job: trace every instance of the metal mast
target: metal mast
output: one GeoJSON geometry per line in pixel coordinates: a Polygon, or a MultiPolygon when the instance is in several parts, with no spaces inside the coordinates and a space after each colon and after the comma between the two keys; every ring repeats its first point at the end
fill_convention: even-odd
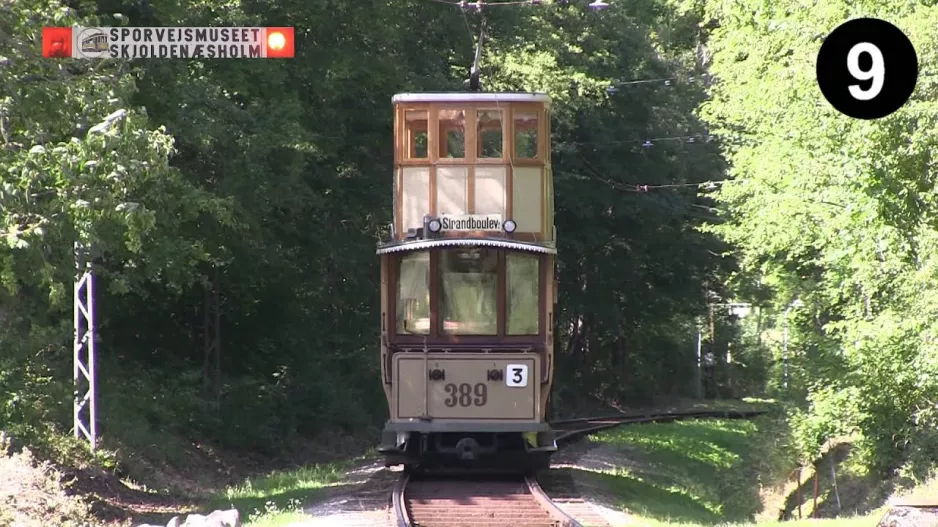
{"type": "Polygon", "coordinates": [[[74,339],[73,343],[74,357],[74,401],[73,412],[75,437],[89,441],[91,450],[95,450],[97,442],[96,407],[96,334],[94,298],[94,279],[93,266],[88,256],[86,248],[82,243],[76,242],[74,247],[76,266],[76,277],[74,285],[74,339]]]}

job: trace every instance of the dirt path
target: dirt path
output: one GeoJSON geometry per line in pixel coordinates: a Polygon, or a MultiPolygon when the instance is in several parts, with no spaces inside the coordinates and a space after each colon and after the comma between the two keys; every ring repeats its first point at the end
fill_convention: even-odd
{"type": "MultiPolygon", "coordinates": [[[[578,494],[589,508],[611,525],[616,526],[632,525],[636,523],[632,516],[619,510],[612,499],[606,495],[606,491],[583,477],[583,472],[598,472],[611,471],[622,467],[627,468],[637,466],[637,456],[629,456],[627,452],[606,443],[595,443],[587,437],[558,452],[552,460],[552,471],[565,474],[572,480],[578,494]]],[[[545,490],[551,491],[548,486],[545,490]]]]}
{"type": "Polygon", "coordinates": [[[388,522],[388,509],[389,497],[394,484],[400,475],[400,470],[387,470],[381,460],[373,460],[346,473],[347,479],[343,485],[315,502],[304,507],[303,512],[309,519],[292,523],[287,527],[324,527],[328,526],[357,527],[374,527],[384,525],[388,522]]]}

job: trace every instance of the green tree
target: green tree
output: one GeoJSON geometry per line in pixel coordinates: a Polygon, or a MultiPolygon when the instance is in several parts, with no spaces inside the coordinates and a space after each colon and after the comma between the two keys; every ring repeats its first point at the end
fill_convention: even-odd
{"type": "MultiPolygon", "coordinates": [[[[707,2],[707,17],[715,28],[709,34],[708,51],[712,56],[711,73],[718,79],[700,113],[724,137],[732,178],[718,193],[726,222],[713,228],[734,246],[745,270],[773,285],[780,315],[794,296],[801,296],[807,308],[792,314],[795,398],[807,396],[810,402],[803,420],[823,419],[827,432],[813,435],[805,449],[813,450],[834,432],[857,431],[870,466],[887,469],[930,440],[934,413],[935,348],[930,336],[934,330],[931,302],[936,284],[928,270],[934,263],[935,215],[931,153],[935,143],[935,79],[924,74],[935,58],[936,8],[925,3],[826,2],[811,6],[782,1],[707,2]],[[861,121],[839,114],[823,99],[815,80],[815,59],[823,38],[840,23],[858,16],[882,17],[900,27],[914,43],[923,72],[912,99],[894,115],[875,121],[861,121]]],[[[812,424],[803,430],[821,430],[812,424]]]]}
{"type": "MultiPolygon", "coordinates": [[[[0,306],[16,311],[18,351],[0,369],[6,375],[53,362],[26,358],[39,347],[55,343],[59,367],[31,390],[63,405],[68,381],[68,291],[73,274],[71,244],[81,238],[92,246],[103,284],[99,301],[103,431],[135,430],[180,432],[236,447],[273,450],[332,426],[360,430],[387,417],[378,372],[378,264],[373,245],[390,218],[392,151],[391,95],[398,92],[463,90],[479,29],[479,15],[444,3],[421,1],[236,2],[99,0],[64,9],[53,2],[15,6],[9,27],[0,28],[14,51],[4,75],[0,117],[9,147],[1,152],[3,187],[1,218],[10,243],[0,256],[5,295],[0,306]],[[51,61],[38,58],[39,28],[51,22],[60,25],[148,26],[279,25],[296,27],[296,59],[264,61],[51,61]],[[206,288],[220,291],[222,383],[215,394],[203,392],[206,288]],[[90,129],[111,115],[114,123],[93,134],[90,129]],[[30,326],[41,328],[30,340],[21,338],[30,326]]],[[[490,31],[483,55],[483,84],[487,90],[542,90],[555,100],[552,144],[560,250],[561,308],[557,316],[560,384],[567,392],[620,399],[691,390],[696,324],[712,294],[727,296],[726,280],[735,267],[724,242],[700,227],[717,218],[701,183],[722,178],[724,163],[693,110],[706,97],[698,48],[703,7],[656,1],[593,13],[580,3],[486,9],[490,31]],[[672,79],[670,83],[620,84],[625,80],[672,79]]],[[[66,425],[69,413],[60,411],[56,421],[66,425]]]]}

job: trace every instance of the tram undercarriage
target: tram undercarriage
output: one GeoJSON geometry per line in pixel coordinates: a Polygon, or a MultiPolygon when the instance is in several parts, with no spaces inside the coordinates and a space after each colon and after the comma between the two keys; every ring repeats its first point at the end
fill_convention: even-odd
{"type": "Polygon", "coordinates": [[[549,467],[551,455],[557,450],[553,431],[534,432],[400,432],[385,430],[382,443],[378,450],[385,457],[385,466],[402,465],[406,468],[421,467],[437,467],[516,471],[535,470],[549,467]]]}

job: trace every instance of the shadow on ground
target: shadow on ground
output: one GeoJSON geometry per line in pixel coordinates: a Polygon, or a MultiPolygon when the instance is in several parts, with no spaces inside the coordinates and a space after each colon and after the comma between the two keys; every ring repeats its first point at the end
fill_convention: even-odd
{"type": "Polygon", "coordinates": [[[218,509],[238,509],[243,522],[260,513],[300,511],[309,503],[327,499],[338,494],[353,494],[359,489],[367,487],[372,480],[380,477],[379,473],[364,473],[357,469],[346,472],[337,465],[317,465],[270,473],[266,476],[248,479],[228,494],[195,501],[186,511],[152,511],[134,516],[134,525],[142,522],[164,524],[177,515],[182,517],[191,512],[205,514],[218,509]]]}
{"type": "Polygon", "coordinates": [[[833,518],[838,516],[867,514],[883,506],[896,488],[896,481],[892,479],[886,480],[871,474],[857,476],[841,469],[842,464],[850,454],[852,446],[848,443],[841,443],[828,450],[813,465],[804,471],[801,482],[786,498],[784,507],[779,516],[779,520],[786,520],[811,517],[818,518],[833,518]]]}
{"type": "Polygon", "coordinates": [[[577,468],[566,468],[582,488],[586,487],[606,506],[662,521],[687,522],[706,525],[752,521],[762,507],[754,458],[759,455],[752,439],[758,429],[752,421],[697,420],[676,423],[628,426],[595,436],[593,447],[576,462],[577,468]]]}

